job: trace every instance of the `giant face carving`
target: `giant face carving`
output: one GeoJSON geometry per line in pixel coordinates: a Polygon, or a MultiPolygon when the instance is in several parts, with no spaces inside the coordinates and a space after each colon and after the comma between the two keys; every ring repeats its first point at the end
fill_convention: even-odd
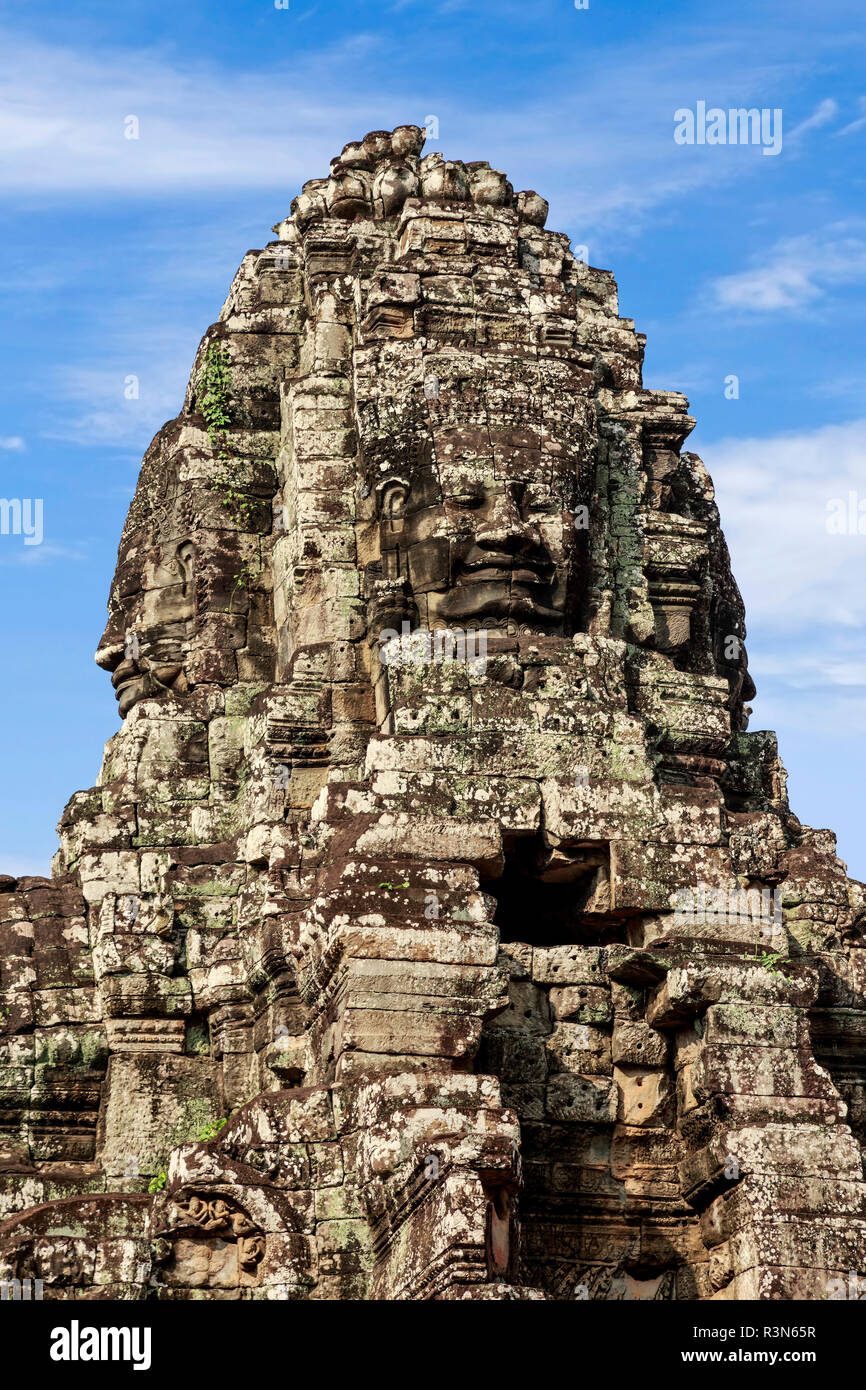
{"type": "Polygon", "coordinates": [[[380,560],[368,570],[368,595],[374,600],[370,620],[408,618],[425,627],[491,628],[508,632],[561,633],[573,625],[579,596],[580,566],[586,532],[575,527],[580,491],[579,462],[567,442],[528,424],[523,430],[493,430],[489,414],[481,429],[434,421],[430,431],[409,407],[389,431],[399,442],[399,459],[378,458],[374,440],[367,456],[372,463],[380,560]],[[380,612],[375,602],[377,588],[391,598],[380,612]],[[402,595],[406,611],[401,615],[394,595],[402,595]]]}
{"type": "Polygon", "coordinates": [[[108,623],[96,654],[97,664],[111,672],[120,715],[124,716],[140,700],[157,696],[173,689],[180,692],[186,688],[184,664],[188,651],[195,609],[193,573],[194,548],[190,540],[158,548],[149,554],[144,565],[139,588],[131,581],[125,586],[121,564],[112,594],[108,623]]]}
{"type": "Polygon", "coordinates": [[[454,474],[443,489],[432,469],[427,468],[408,481],[390,479],[380,488],[380,519],[383,579],[406,580],[424,626],[492,627],[510,630],[559,631],[564,621],[571,513],[559,489],[539,482],[504,480],[468,470],[454,474]]]}

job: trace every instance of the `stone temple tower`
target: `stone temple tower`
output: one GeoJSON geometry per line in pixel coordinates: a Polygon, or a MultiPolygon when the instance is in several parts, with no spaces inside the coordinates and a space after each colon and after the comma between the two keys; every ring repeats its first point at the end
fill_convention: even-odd
{"type": "Polygon", "coordinates": [[[683,396],[641,387],[642,338],[619,313],[613,276],[574,259],[565,236],[545,230],[547,203],[486,164],[422,157],[423,132],[409,125],[346,145],[326,177],[309,181],[265,250],[248,252],[196,359],[183,410],[149,446],[122,537],[98,663],[111,673],[124,723],[108,743],[97,786],[70,799],[51,879],[0,880],[0,1279],[42,1278],[46,1297],[126,1299],[820,1299],[866,1264],[864,886],[848,880],[829,831],[808,829],[790,812],[773,734],[750,732],[744,616],[706,469],[684,446],[693,424],[683,396]]]}

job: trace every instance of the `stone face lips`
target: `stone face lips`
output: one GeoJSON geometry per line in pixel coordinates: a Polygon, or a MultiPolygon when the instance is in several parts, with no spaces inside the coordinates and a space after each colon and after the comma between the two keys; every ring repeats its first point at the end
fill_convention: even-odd
{"type": "Polygon", "coordinates": [[[866,1265],[863,1168],[866,983],[863,886],[848,880],[829,832],[804,828],[789,809],[774,736],[750,732],[744,619],[706,470],[683,446],[693,425],[684,397],[641,387],[642,337],[619,314],[613,277],[573,258],[566,237],[545,230],[547,204],[486,165],[422,155],[422,131],[409,125],[346,145],[327,177],[307,182],[269,247],[248,253],[197,355],[183,411],[149,447],[124,531],[98,661],[111,672],[124,724],[108,743],[97,787],[69,801],[51,880],[0,878],[0,1279],[41,1278],[46,1297],[354,1299],[813,1299],[838,1295],[866,1265]]]}

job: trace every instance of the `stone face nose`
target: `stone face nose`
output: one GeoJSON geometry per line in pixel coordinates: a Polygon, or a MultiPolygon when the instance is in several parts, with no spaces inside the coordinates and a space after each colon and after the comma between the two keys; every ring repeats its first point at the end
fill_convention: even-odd
{"type": "Polygon", "coordinates": [[[537,528],[522,517],[515,490],[508,488],[496,498],[492,512],[487,522],[480,527],[476,535],[476,543],[480,549],[498,549],[512,554],[541,547],[541,538],[537,528]]]}
{"type": "Polygon", "coordinates": [[[109,623],[99,641],[94,658],[97,665],[110,673],[115,671],[124,658],[126,650],[125,637],[113,624],[109,623]]]}

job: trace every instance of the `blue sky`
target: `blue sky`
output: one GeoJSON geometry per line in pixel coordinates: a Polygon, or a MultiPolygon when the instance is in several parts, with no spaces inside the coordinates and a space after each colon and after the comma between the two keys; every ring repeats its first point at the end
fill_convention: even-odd
{"type": "Polygon", "coordinates": [[[777,729],[795,813],[807,824],[834,827],[851,874],[866,879],[859,789],[866,771],[866,535],[827,533],[827,504],[835,498],[866,499],[866,196],[866,35],[861,0],[702,3],[594,0],[578,11],[572,0],[356,3],[186,0],[183,5],[78,1],[74,7],[0,6],[0,178],[6,191],[0,209],[0,497],[44,498],[44,541],[37,546],[0,534],[0,701],[6,734],[0,772],[0,872],[45,873],[56,844],[54,827],[68,795],[95,782],[104,741],[119,726],[109,678],[93,664],[121,527],[143,453],[154,431],[178,410],[198,339],[219,310],[243,252],[264,245],[304,179],[322,175],[343,144],[369,130],[438,117],[440,138],[427,146],[461,159],[487,158],[519,187],[536,187],[551,203],[549,223],[618,277],[621,310],[647,335],[646,384],[686,392],[699,423],[691,442],[712,473],[747,613],[751,669],[758,687],[751,727],[777,729]],[[759,146],[677,145],[674,112],[697,104],[783,110],[783,150],[766,157],[759,146]],[[139,140],[123,138],[128,115],[139,118],[139,140]],[[125,400],[124,382],[138,377],[139,399],[125,400]],[[739,398],[724,395],[728,376],[739,377],[739,398]]]}

